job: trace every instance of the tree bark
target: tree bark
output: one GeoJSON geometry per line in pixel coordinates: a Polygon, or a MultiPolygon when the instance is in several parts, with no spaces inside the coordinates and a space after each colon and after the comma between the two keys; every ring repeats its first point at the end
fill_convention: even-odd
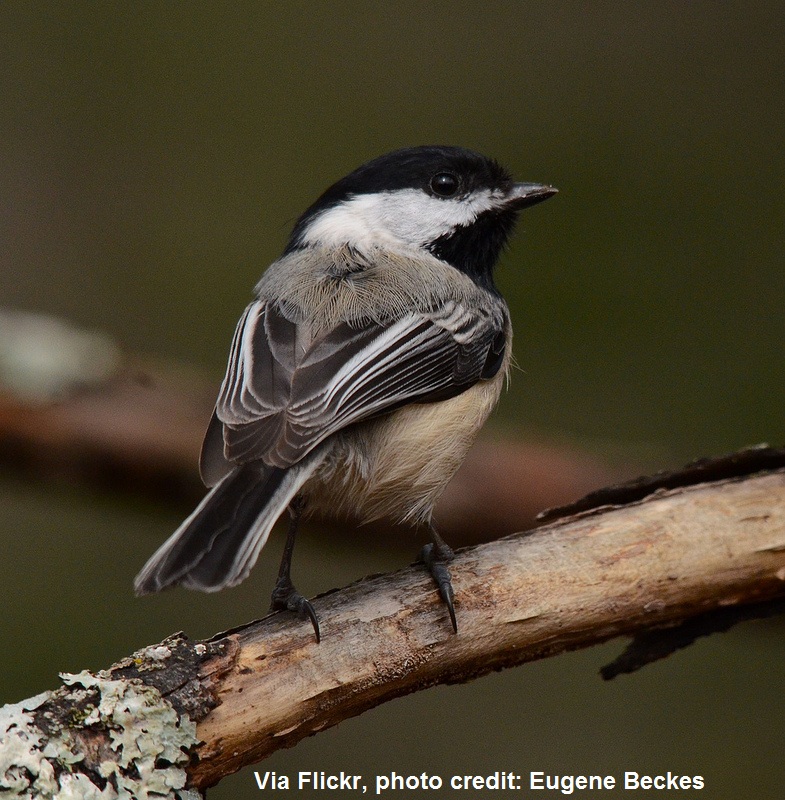
{"type": "MultiPolygon", "coordinates": [[[[438,684],[464,682],[493,671],[626,635],[650,636],[691,625],[690,632],[640,663],[689,643],[697,635],[730,626],[736,608],[740,618],[762,615],[785,596],[785,469],[781,466],[761,473],[747,462],[751,474],[665,489],[651,483],[649,494],[619,506],[592,507],[529,532],[460,551],[451,565],[459,630],[455,636],[431,579],[420,566],[370,578],[313,600],[322,625],[322,643],[316,644],[310,623],[283,612],[195,644],[180,635],[138,653],[102,674],[101,679],[154,686],[183,722],[196,721],[195,741],[183,770],[189,785],[199,791],[246,765],[390,699],[438,684]]],[[[109,732],[119,724],[86,711],[82,697],[82,717],[92,721],[87,757],[69,767],[93,776],[101,771],[97,752],[112,758],[109,732]]],[[[38,703],[27,715],[42,730],[57,728],[52,720],[75,719],[66,686],[38,703]]],[[[0,767],[3,749],[18,728],[0,725],[0,767]]]]}

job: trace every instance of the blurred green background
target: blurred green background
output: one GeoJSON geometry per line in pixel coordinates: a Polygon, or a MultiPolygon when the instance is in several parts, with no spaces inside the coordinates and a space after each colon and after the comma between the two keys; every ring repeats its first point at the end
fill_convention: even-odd
{"type": "MultiPolygon", "coordinates": [[[[785,6],[781,2],[539,3],[518,2],[461,3],[3,3],[0,11],[0,305],[57,313],[109,332],[132,349],[196,365],[220,378],[233,327],[263,267],[280,253],[292,221],[327,185],[370,157],[402,145],[456,143],[497,157],[521,180],[549,182],[561,190],[557,198],[524,214],[498,280],[513,309],[519,365],[495,421],[511,431],[574,441],[605,458],[627,457],[652,468],[761,441],[784,443],[785,234],[785,6]]],[[[537,663],[461,686],[434,689],[387,705],[273,756],[261,768],[294,775],[299,769],[401,774],[546,770],[555,773],[675,772],[705,777],[708,798],[782,798],[785,773],[781,690],[785,652],[781,623],[756,623],[704,641],[637,674],[605,684],[595,674],[621,648],[618,643],[537,663]]],[[[267,602],[281,539],[242,587],[213,597],[178,591],[142,601],[131,597],[131,579],[148,555],[179,522],[179,512],[146,502],[24,482],[0,473],[0,599],[0,702],[15,701],[56,684],[56,671],[101,667],[178,629],[199,638],[259,616],[267,602]]],[[[410,562],[415,546],[407,539],[400,552],[360,537],[354,552],[311,529],[298,551],[295,567],[302,590],[313,593],[410,562]]],[[[212,800],[260,796],[250,769],[212,790],[212,800]]]]}

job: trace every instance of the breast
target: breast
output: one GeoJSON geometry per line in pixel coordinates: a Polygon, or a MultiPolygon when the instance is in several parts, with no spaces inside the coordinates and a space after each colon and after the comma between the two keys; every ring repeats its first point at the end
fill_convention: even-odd
{"type": "Polygon", "coordinates": [[[410,405],[378,419],[362,423],[337,435],[331,453],[319,470],[303,489],[312,510],[331,515],[346,515],[363,522],[386,518],[413,525],[429,522],[435,504],[447,484],[459,467],[479,430],[498,401],[506,370],[501,370],[492,380],[479,383],[454,398],[436,403],[410,405]]]}

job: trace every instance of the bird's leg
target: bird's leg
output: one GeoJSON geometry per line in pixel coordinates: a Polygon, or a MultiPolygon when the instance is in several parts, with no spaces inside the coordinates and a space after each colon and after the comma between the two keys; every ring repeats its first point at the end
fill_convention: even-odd
{"type": "Polygon", "coordinates": [[[420,555],[420,561],[426,565],[438,588],[440,595],[448,610],[454,632],[457,633],[457,624],[453,600],[454,596],[448,564],[454,557],[454,552],[444,541],[438,533],[432,523],[429,523],[429,532],[432,542],[424,546],[420,555]]]}
{"type": "Polygon", "coordinates": [[[303,618],[309,618],[313,626],[317,643],[320,643],[320,630],[318,618],[312,604],[298,592],[292,582],[290,572],[295,540],[299,524],[305,504],[304,499],[300,496],[296,496],[289,505],[290,519],[286,542],[282,557],[277,580],[271,598],[270,611],[288,610],[296,612],[303,618]]]}

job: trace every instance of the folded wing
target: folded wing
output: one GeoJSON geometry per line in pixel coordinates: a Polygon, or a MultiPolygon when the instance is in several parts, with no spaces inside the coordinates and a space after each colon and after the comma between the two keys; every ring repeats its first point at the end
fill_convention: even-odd
{"type": "Polygon", "coordinates": [[[495,315],[473,313],[455,302],[428,313],[414,313],[387,324],[369,321],[358,327],[343,323],[303,344],[303,331],[276,306],[257,301],[248,306],[235,332],[229,364],[202,452],[202,475],[208,485],[213,485],[236,464],[259,460],[269,466],[286,467],[298,462],[326,438],[348,425],[389,411],[404,404],[450,398],[496,373],[503,362],[506,320],[502,311],[495,315]]]}

